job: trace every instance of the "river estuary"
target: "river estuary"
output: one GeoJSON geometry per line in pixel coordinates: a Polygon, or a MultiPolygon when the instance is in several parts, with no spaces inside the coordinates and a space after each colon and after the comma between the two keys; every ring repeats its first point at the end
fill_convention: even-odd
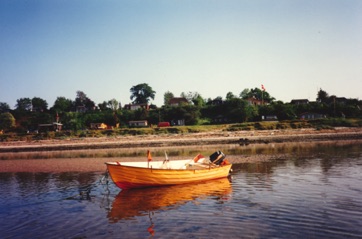
{"type": "MultiPolygon", "coordinates": [[[[253,162],[234,163],[231,178],[190,185],[122,191],[111,182],[107,185],[103,170],[94,171],[46,172],[0,172],[0,238],[167,238],[362,238],[362,143],[333,143],[308,146],[308,150],[290,150],[287,146],[279,147],[278,156],[272,160],[260,160],[253,162]]],[[[235,158],[244,157],[250,152],[258,155],[260,151],[248,150],[247,146],[234,145],[219,149],[235,158]]]]}

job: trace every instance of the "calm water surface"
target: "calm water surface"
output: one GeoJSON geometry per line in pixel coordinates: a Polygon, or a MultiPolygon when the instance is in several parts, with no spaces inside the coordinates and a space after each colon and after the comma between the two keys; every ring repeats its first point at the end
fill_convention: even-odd
{"type": "Polygon", "coordinates": [[[232,182],[226,179],[193,185],[122,191],[117,188],[111,183],[107,186],[100,182],[105,172],[29,173],[0,173],[0,238],[7,238],[362,238],[362,145],[339,145],[324,147],[320,145],[310,154],[297,155],[268,162],[237,164],[233,165],[232,182]]]}

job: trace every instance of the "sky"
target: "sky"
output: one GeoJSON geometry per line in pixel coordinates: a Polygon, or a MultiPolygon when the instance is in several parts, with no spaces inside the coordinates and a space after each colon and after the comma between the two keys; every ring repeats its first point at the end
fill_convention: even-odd
{"type": "Polygon", "coordinates": [[[225,98],[228,91],[237,96],[245,89],[261,88],[262,83],[271,96],[286,103],[294,99],[308,99],[314,102],[320,89],[339,97],[362,99],[362,1],[358,0],[50,0],[0,0],[0,102],[5,102],[14,110],[17,99],[39,97],[47,101],[50,109],[57,97],[65,97],[75,101],[77,91],[82,91],[97,104],[113,99],[118,100],[122,105],[130,103],[131,87],[146,82],[156,93],[155,99],[149,102],[162,107],[165,92],[170,91],[177,97],[183,92],[196,92],[206,99],[220,97],[225,98]]]}

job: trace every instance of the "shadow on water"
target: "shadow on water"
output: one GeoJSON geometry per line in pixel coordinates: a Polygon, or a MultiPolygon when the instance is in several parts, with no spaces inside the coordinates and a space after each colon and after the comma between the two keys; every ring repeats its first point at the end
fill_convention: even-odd
{"type": "Polygon", "coordinates": [[[198,200],[212,197],[215,200],[221,203],[229,197],[232,192],[232,188],[228,178],[224,178],[201,183],[173,186],[169,186],[153,188],[122,190],[116,197],[112,204],[112,207],[108,215],[110,222],[114,223],[120,220],[126,220],[138,216],[142,216],[146,215],[150,212],[155,212],[161,210],[170,210],[175,209],[179,206],[198,199],[198,200]]]}
{"type": "Polygon", "coordinates": [[[203,200],[211,200],[221,204],[231,198],[232,188],[228,178],[221,179],[213,180],[207,182],[192,184],[141,189],[123,190],[117,195],[111,205],[111,209],[108,211],[107,216],[110,223],[115,223],[135,220],[138,217],[149,217],[149,222],[143,230],[146,231],[152,236],[154,236],[156,232],[158,224],[157,215],[166,211],[177,211],[182,206],[189,203],[196,204],[203,200]]]}

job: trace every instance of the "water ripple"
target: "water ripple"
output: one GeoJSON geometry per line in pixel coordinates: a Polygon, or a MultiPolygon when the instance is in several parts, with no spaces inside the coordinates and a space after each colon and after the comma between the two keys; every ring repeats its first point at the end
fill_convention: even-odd
{"type": "Polygon", "coordinates": [[[55,173],[0,173],[0,231],[3,238],[151,238],[193,238],[362,238],[362,199],[361,195],[362,163],[361,153],[337,153],[338,149],[333,149],[330,155],[326,149],[322,156],[285,160],[235,165],[232,182],[222,180],[200,184],[140,190],[121,191],[111,183],[107,192],[104,186],[97,183],[102,174],[93,172],[55,173]],[[79,193],[85,188],[92,189],[89,197],[79,193]]]}

